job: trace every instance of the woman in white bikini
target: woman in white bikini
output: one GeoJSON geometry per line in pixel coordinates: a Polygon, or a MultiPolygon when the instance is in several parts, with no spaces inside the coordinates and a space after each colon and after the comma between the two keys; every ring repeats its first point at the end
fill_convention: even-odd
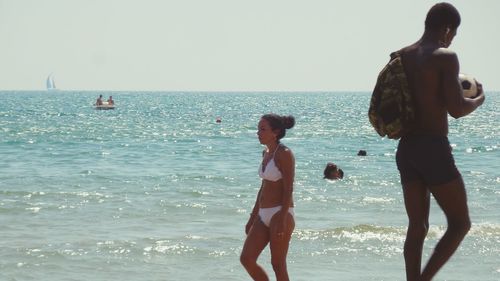
{"type": "Polygon", "coordinates": [[[252,212],[245,229],[247,236],[240,258],[241,262],[253,280],[268,281],[269,279],[262,267],[257,264],[257,259],[268,243],[270,244],[271,262],[277,281],[289,281],[286,263],[286,258],[292,233],[295,227],[292,195],[295,170],[295,162],[292,150],[280,143],[280,139],[285,136],[286,129],[292,128],[295,123],[294,116],[281,116],[274,114],[265,114],[259,121],[257,133],[260,143],[267,147],[263,152],[263,159],[259,171],[259,175],[263,180],[252,212]]]}

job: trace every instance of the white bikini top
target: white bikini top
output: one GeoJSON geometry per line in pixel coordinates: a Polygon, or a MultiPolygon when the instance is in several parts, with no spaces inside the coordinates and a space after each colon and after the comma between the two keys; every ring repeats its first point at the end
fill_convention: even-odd
{"type": "Polygon", "coordinates": [[[264,169],[263,170],[262,163],[261,163],[259,167],[259,175],[262,179],[275,182],[281,179],[282,179],[282,175],[280,171],[277,167],[274,160],[275,154],[277,150],[278,150],[280,145],[278,145],[274,152],[271,160],[269,160],[269,161],[264,169]]]}

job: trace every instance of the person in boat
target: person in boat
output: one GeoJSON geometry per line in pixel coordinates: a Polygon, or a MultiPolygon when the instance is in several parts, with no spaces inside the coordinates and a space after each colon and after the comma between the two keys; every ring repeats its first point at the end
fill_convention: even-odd
{"type": "Polygon", "coordinates": [[[103,105],[102,96],[103,95],[99,95],[99,96],[96,101],[95,105],[98,106],[99,106],[103,105]]]}
{"type": "Polygon", "coordinates": [[[267,147],[263,152],[263,159],[259,171],[259,175],[262,179],[260,190],[245,229],[247,235],[240,258],[240,261],[253,280],[269,280],[266,271],[256,262],[259,256],[267,245],[270,244],[271,256],[271,262],[277,281],[289,281],[286,262],[286,258],[292,233],[295,226],[292,195],[295,170],[295,163],[294,156],[291,150],[279,141],[285,136],[286,130],[294,127],[295,121],[294,116],[282,116],[274,114],[267,114],[262,116],[258,124],[258,140],[267,147]]]}
{"type": "Polygon", "coordinates": [[[114,105],[114,101],[112,97],[113,96],[109,96],[108,101],[107,99],[108,105],[114,105]]]}

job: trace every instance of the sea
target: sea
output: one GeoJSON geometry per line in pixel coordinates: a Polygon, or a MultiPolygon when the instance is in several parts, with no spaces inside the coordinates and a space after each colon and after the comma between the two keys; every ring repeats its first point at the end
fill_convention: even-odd
{"type": "MultiPolygon", "coordinates": [[[[370,92],[140,92],[72,91],[1,91],[0,96],[0,280],[72,281],[149,280],[217,280],[230,281],[251,280],[238,260],[245,237],[244,229],[260,186],[257,170],[261,160],[263,147],[257,139],[257,123],[262,115],[271,112],[296,117],[296,124],[281,141],[294,152],[296,163],[294,194],[296,221],[288,256],[288,269],[291,280],[313,281],[346,280],[405,280],[403,251],[407,222],[399,176],[395,163],[396,141],[378,136],[367,119],[370,92]],[[335,162],[346,173],[343,180],[333,181],[323,180],[323,169],[328,162],[335,162]],[[100,93],[106,99],[112,94],[116,104],[115,110],[95,110],[93,104],[100,93]],[[357,156],[358,150],[366,150],[367,156],[357,156]]],[[[484,105],[468,116],[458,119],[450,118],[450,140],[457,165],[466,184],[472,227],[455,254],[438,274],[434,280],[500,281],[500,135],[499,124],[500,92],[487,92],[484,105]]],[[[424,246],[424,265],[446,228],[446,220],[436,202],[431,200],[430,230],[424,246]]],[[[258,261],[275,281],[269,251],[267,247],[258,261]]]]}

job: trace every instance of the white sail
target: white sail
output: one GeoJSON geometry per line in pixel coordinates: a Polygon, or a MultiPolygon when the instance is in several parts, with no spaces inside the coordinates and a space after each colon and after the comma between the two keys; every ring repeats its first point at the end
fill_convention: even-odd
{"type": "Polygon", "coordinates": [[[57,89],[55,84],[53,74],[51,74],[47,77],[46,84],[47,90],[55,90],[57,89]]]}

